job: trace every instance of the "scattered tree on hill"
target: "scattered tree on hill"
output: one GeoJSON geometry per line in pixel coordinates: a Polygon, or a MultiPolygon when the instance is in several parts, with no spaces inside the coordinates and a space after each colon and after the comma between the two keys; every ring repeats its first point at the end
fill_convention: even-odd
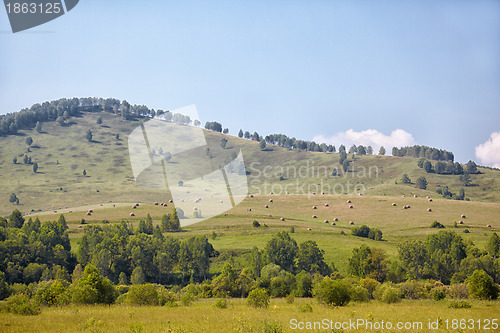
{"type": "Polygon", "coordinates": [[[384,146],[381,146],[379,150],[379,155],[385,155],[386,153],[386,148],[385,150],[384,146]]]}
{"type": "Polygon", "coordinates": [[[225,149],[227,144],[228,140],[224,138],[222,138],[220,142],[221,147],[224,149],[225,149]]]}
{"type": "Polygon", "coordinates": [[[411,184],[411,180],[407,174],[405,174],[407,173],[403,174],[402,179],[401,178],[402,183],[407,184],[411,184]]]}
{"type": "Polygon", "coordinates": [[[249,131],[245,131],[244,136],[245,139],[250,139],[251,137],[251,135],[249,131]]]}
{"type": "Polygon", "coordinates": [[[340,151],[338,152],[340,152],[339,157],[339,164],[342,165],[343,165],[344,161],[347,159],[347,155],[345,151],[345,149],[340,151]]]}
{"type": "Polygon", "coordinates": [[[13,160],[13,164],[17,164],[17,157],[14,157],[13,160]]]}
{"type": "Polygon", "coordinates": [[[32,145],[33,141],[32,137],[30,136],[28,136],[25,140],[25,142],[28,146],[29,147],[32,145]]]}
{"type": "Polygon", "coordinates": [[[171,160],[172,156],[173,155],[169,152],[165,152],[164,157],[165,161],[168,162],[171,160]]]}
{"type": "Polygon", "coordinates": [[[84,168],[83,172],[83,176],[86,176],[87,174],[86,170],[84,168]]]}
{"type": "Polygon", "coordinates": [[[241,138],[243,138],[244,133],[243,132],[241,128],[238,133],[238,137],[241,138]]]}
{"type": "Polygon", "coordinates": [[[193,123],[193,124],[195,127],[199,127],[201,124],[201,122],[197,119],[195,119],[193,123]]]}
{"type": "Polygon", "coordinates": [[[372,239],[376,241],[381,241],[383,233],[378,229],[371,228],[365,225],[363,225],[359,227],[355,227],[351,229],[351,234],[354,236],[372,239]]]}
{"type": "Polygon", "coordinates": [[[466,169],[469,174],[474,174],[478,173],[477,167],[476,163],[470,160],[467,164],[466,169]]]}
{"type": "Polygon", "coordinates": [[[373,148],[370,146],[369,145],[366,149],[366,153],[369,155],[372,155],[373,153],[373,148]]]}
{"type": "Polygon", "coordinates": [[[344,306],[348,304],[351,299],[350,287],[345,281],[341,280],[334,280],[328,277],[326,277],[316,284],[313,290],[313,294],[315,295],[319,302],[329,305],[334,306],[344,306]]]}
{"type": "Polygon", "coordinates": [[[375,248],[371,248],[363,244],[360,248],[354,248],[352,252],[352,256],[349,260],[349,273],[354,276],[357,276],[362,278],[369,277],[381,282],[385,280],[388,270],[386,256],[383,250],[375,248]]]}
{"type": "Polygon", "coordinates": [[[290,237],[288,233],[284,231],[281,231],[272,238],[267,244],[264,250],[268,258],[270,263],[276,264],[286,271],[291,272],[294,270],[295,262],[295,258],[298,251],[298,247],[296,241],[290,237]]]}
{"type": "Polygon", "coordinates": [[[223,134],[228,134],[229,133],[229,129],[227,128],[226,127],[223,131],[223,134]]]}
{"type": "Polygon", "coordinates": [[[356,154],[357,153],[359,155],[366,155],[367,153],[365,147],[361,145],[360,144],[357,148],[356,154]]]}
{"type": "Polygon", "coordinates": [[[349,154],[353,154],[357,152],[357,148],[356,145],[353,144],[350,148],[349,150],[349,154]]]}
{"type": "Polygon", "coordinates": [[[424,170],[428,173],[431,173],[433,170],[432,163],[430,161],[426,160],[423,165],[424,170]]]}
{"type": "Polygon", "coordinates": [[[424,164],[426,160],[423,156],[422,158],[419,158],[417,164],[419,168],[423,168],[424,166],[424,164]]]}
{"type": "Polygon", "coordinates": [[[37,173],[38,168],[38,164],[36,161],[33,165],[33,172],[36,173],[37,173]]]}
{"type": "Polygon", "coordinates": [[[25,220],[23,217],[23,214],[17,209],[15,209],[8,218],[8,226],[12,228],[17,228],[19,229],[23,227],[25,220]]]}
{"type": "Polygon", "coordinates": [[[215,121],[213,122],[206,122],[205,127],[205,129],[211,130],[217,132],[222,132],[222,125],[219,123],[215,121]]]}
{"type": "Polygon", "coordinates": [[[37,121],[36,125],[35,126],[35,130],[39,133],[43,132],[42,131],[42,126],[40,122],[41,121],[37,121]]]}
{"type": "Polygon", "coordinates": [[[349,168],[350,161],[346,159],[344,159],[342,163],[342,166],[344,173],[348,172],[349,168]]]}
{"type": "Polygon", "coordinates": [[[443,174],[446,173],[446,164],[443,162],[439,161],[435,163],[434,169],[435,173],[439,174],[443,174]]]}
{"type": "Polygon", "coordinates": [[[489,242],[488,243],[488,248],[487,248],[489,255],[490,255],[494,258],[492,259],[498,259],[496,258],[500,257],[500,239],[497,233],[493,233],[490,238],[489,242]]]}
{"type": "Polygon", "coordinates": [[[463,184],[465,186],[469,186],[471,183],[471,178],[469,172],[465,171],[461,176],[460,174],[460,180],[463,184]]]}
{"type": "Polygon", "coordinates": [[[324,251],[320,249],[315,241],[309,240],[300,244],[297,254],[297,267],[298,271],[304,271],[313,274],[318,273],[324,276],[329,275],[332,271],[330,267],[326,263],[324,260],[324,251]]]}
{"type": "Polygon", "coordinates": [[[10,198],[11,199],[9,199],[11,203],[14,203],[18,201],[18,199],[15,193],[11,193],[10,198]]]}
{"type": "Polygon", "coordinates": [[[91,142],[93,137],[93,134],[91,129],[88,129],[85,135],[85,139],[89,142],[91,142]]]}
{"type": "Polygon", "coordinates": [[[100,116],[98,116],[97,120],[96,118],[96,123],[97,125],[101,125],[102,123],[102,117],[100,116]]]}
{"type": "Polygon", "coordinates": [[[120,140],[120,135],[117,133],[115,136],[116,141],[117,140],[120,140]]]}
{"type": "Polygon", "coordinates": [[[262,150],[265,150],[266,148],[266,144],[265,140],[261,140],[259,144],[259,148],[262,150]]]}
{"type": "Polygon", "coordinates": [[[498,297],[499,289],[492,279],[484,270],[479,269],[474,271],[472,275],[468,278],[469,290],[469,294],[474,298],[488,300],[496,300],[498,297]]]}
{"type": "Polygon", "coordinates": [[[417,188],[426,190],[427,188],[428,183],[425,177],[422,176],[418,178],[416,182],[417,188]]]}

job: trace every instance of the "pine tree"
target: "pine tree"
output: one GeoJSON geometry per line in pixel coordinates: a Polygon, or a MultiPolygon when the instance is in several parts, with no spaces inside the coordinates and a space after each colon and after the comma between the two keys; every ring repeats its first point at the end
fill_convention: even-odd
{"type": "Polygon", "coordinates": [[[180,221],[178,216],[177,209],[174,209],[169,219],[170,221],[170,226],[172,231],[179,231],[180,229],[180,221]]]}

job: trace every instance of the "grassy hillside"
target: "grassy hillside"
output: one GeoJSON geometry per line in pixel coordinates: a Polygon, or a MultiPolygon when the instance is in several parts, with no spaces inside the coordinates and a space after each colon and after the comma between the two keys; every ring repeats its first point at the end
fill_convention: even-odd
{"type": "MultiPolygon", "coordinates": [[[[136,185],[131,169],[127,142],[128,134],[140,124],[141,120],[128,121],[111,113],[95,112],[72,118],[69,125],[61,126],[56,123],[44,123],[42,133],[31,131],[20,131],[20,135],[0,137],[0,214],[7,215],[16,207],[25,212],[53,210],[89,204],[164,201],[169,199],[168,191],[158,189],[145,189],[136,185]],[[23,164],[23,154],[30,156],[39,166],[37,173],[33,172],[32,165],[23,164]],[[9,202],[10,193],[15,193],[21,201],[19,206],[9,202]],[[84,137],[88,128],[94,133],[92,142],[88,142],[84,137]],[[29,152],[25,143],[26,136],[31,136],[34,141],[29,152]],[[99,116],[104,120],[100,126],[96,121],[99,116]],[[18,160],[17,164],[12,164],[15,156],[18,160]]],[[[417,159],[385,156],[356,156],[351,165],[351,170],[344,174],[338,164],[338,154],[317,153],[302,151],[293,151],[270,145],[262,152],[256,142],[214,132],[204,131],[212,157],[211,162],[213,168],[225,164],[232,154],[242,151],[245,161],[251,193],[268,193],[283,194],[287,191],[291,193],[305,194],[314,192],[332,194],[351,194],[363,191],[365,195],[395,196],[415,194],[437,196],[435,189],[439,186],[448,185],[452,192],[458,192],[462,186],[458,176],[429,174],[417,167],[417,159]],[[420,175],[425,175],[429,183],[427,191],[417,190],[415,185],[395,184],[401,177],[406,172],[414,182],[420,175]],[[222,137],[229,139],[225,150],[221,148],[220,141],[222,137]],[[338,168],[339,176],[332,177],[333,168],[338,168]]],[[[466,195],[473,201],[500,202],[500,171],[481,169],[482,174],[472,176],[473,186],[465,187],[466,195]]],[[[170,166],[184,167],[183,160],[189,158],[191,172],[196,171],[198,160],[206,159],[206,146],[173,156],[170,166]]],[[[173,130],[180,125],[169,124],[173,130]]]]}

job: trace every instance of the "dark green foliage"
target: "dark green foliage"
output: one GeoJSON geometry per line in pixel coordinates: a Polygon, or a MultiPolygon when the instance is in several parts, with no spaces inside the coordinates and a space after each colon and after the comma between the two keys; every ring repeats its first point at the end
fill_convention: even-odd
{"type": "Polygon", "coordinates": [[[359,227],[355,227],[351,229],[351,234],[355,236],[360,237],[372,239],[376,241],[381,241],[383,233],[378,229],[372,229],[365,225],[363,225],[359,227]]]}
{"type": "Polygon", "coordinates": [[[468,172],[464,172],[460,177],[460,181],[462,182],[464,186],[469,186],[471,184],[471,180],[470,173],[468,172]]]}
{"type": "Polygon", "coordinates": [[[101,125],[102,123],[102,117],[100,116],[99,115],[96,121],[96,124],[101,125]]]}
{"type": "Polygon", "coordinates": [[[422,157],[423,158],[419,158],[419,161],[418,159],[417,164],[419,168],[423,168],[424,166],[424,162],[425,164],[426,159],[422,157]]]}
{"type": "Polygon", "coordinates": [[[36,293],[34,297],[36,303],[42,305],[51,306],[68,304],[71,299],[68,289],[69,284],[67,281],[55,280],[46,281],[40,282],[37,288],[36,293]]]}
{"type": "Polygon", "coordinates": [[[446,298],[446,289],[443,287],[436,287],[438,288],[433,288],[431,291],[431,298],[436,301],[438,301],[446,298]]]}
{"type": "Polygon", "coordinates": [[[379,155],[384,155],[386,154],[386,150],[382,145],[379,150],[379,155]]]}
{"type": "Polygon", "coordinates": [[[295,265],[295,258],[298,251],[298,247],[296,241],[290,237],[288,233],[284,231],[281,231],[272,238],[267,244],[264,250],[270,262],[274,264],[278,265],[283,269],[289,272],[293,272],[295,265]]]}
{"type": "Polygon", "coordinates": [[[42,126],[40,122],[41,121],[37,121],[35,126],[35,130],[39,133],[43,132],[42,131],[42,126]]]}
{"type": "Polygon", "coordinates": [[[25,142],[28,146],[31,146],[33,142],[33,140],[31,136],[27,136],[29,137],[26,137],[25,142]]]}
{"type": "Polygon", "coordinates": [[[12,203],[17,202],[18,200],[17,195],[16,197],[15,193],[12,193],[10,196],[9,202],[10,201],[12,203]]]}
{"type": "Polygon", "coordinates": [[[88,129],[85,135],[85,139],[89,142],[91,142],[93,137],[93,134],[91,129],[88,129]]]}
{"type": "Polygon", "coordinates": [[[213,122],[206,122],[205,127],[205,129],[211,130],[217,132],[222,132],[222,125],[219,123],[215,121],[213,122]]]}
{"type": "Polygon", "coordinates": [[[266,142],[263,140],[262,139],[259,143],[259,147],[261,150],[265,150],[266,148],[266,142]]]}
{"type": "Polygon", "coordinates": [[[146,278],[142,268],[141,266],[136,266],[132,272],[130,282],[134,285],[139,284],[143,284],[146,282],[146,278]]]}
{"type": "Polygon", "coordinates": [[[11,214],[8,219],[8,226],[12,228],[22,228],[25,220],[23,217],[23,214],[17,209],[11,213],[11,214]]]}
{"type": "Polygon", "coordinates": [[[427,189],[427,185],[428,183],[425,177],[422,176],[418,178],[416,182],[417,188],[422,189],[427,189]]]}
{"type": "Polygon", "coordinates": [[[296,285],[294,293],[296,297],[311,297],[312,295],[312,291],[313,283],[312,278],[310,274],[304,271],[302,271],[296,275],[296,285]]]}
{"type": "Polygon", "coordinates": [[[398,149],[397,147],[393,147],[392,152],[392,156],[407,157],[423,157],[427,159],[441,161],[454,161],[454,154],[445,150],[423,146],[415,145],[410,147],[403,147],[398,149]]]}
{"type": "Polygon", "coordinates": [[[1,271],[0,272],[0,300],[2,300],[8,297],[10,294],[9,286],[6,281],[5,275],[6,274],[1,271]]]}
{"type": "Polygon", "coordinates": [[[17,157],[14,157],[13,160],[13,164],[17,164],[17,157]]]}
{"type": "Polygon", "coordinates": [[[453,300],[449,302],[448,307],[451,308],[457,309],[462,308],[470,308],[472,307],[471,303],[465,300],[453,300]]]}
{"type": "Polygon", "coordinates": [[[145,305],[154,306],[159,304],[159,294],[157,290],[153,284],[137,284],[131,286],[126,294],[126,303],[134,305],[145,305]]]}
{"type": "Polygon", "coordinates": [[[445,228],[445,226],[439,222],[438,221],[434,221],[433,223],[432,221],[431,228],[445,228]]]}
{"type": "Polygon", "coordinates": [[[498,292],[499,294],[498,286],[494,283],[492,278],[483,270],[475,270],[472,275],[468,278],[469,290],[470,295],[474,298],[480,299],[495,300],[498,298],[498,292]]]}
{"type": "Polygon", "coordinates": [[[35,304],[35,302],[28,297],[30,296],[23,294],[15,295],[8,298],[6,302],[7,311],[11,313],[23,315],[36,315],[40,314],[41,310],[39,305],[35,304]]]}
{"type": "Polygon", "coordinates": [[[247,304],[252,307],[257,308],[267,308],[269,305],[269,296],[266,290],[262,288],[257,288],[249,292],[247,299],[247,304]]]}
{"type": "Polygon", "coordinates": [[[86,170],[84,169],[82,173],[84,177],[85,176],[87,175],[87,174],[86,170]]]}
{"type": "Polygon", "coordinates": [[[500,257],[500,239],[497,233],[493,233],[490,238],[489,242],[488,243],[488,248],[487,248],[489,255],[493,257],[495,259],[499,257],[500,257]]]}
{"type": "Polygon", "coordinates": [[[259,222],[255,220],[254,220],[252,224],[253,227],[256,228],[260,227],[261,226],[259,222]]]}
{"type": "Polygon", "coordinates": [[[326,263],[324,260],[324,251],[320,249],[315,241],[309,240],[304,242],[299,245],[299,249],[297,255],[297,267],[299,271],[303,271],[314,274],[314,273],[318,273],[324,276],[329,275],[332,271],[330,267],[326,263]]]}
{"type": "Polygon", "coordinates": [[[384,251],[380,249],[374,248],[373,249],[363,244],[360,248],[354,248],[352,252],[352,256],[349,260],[349,265],[348,270],[351,275],[363,278],[368,277],[372,278],[380,282],[384,281],[388,272],[386,256],[384,251]]]}
{"type": "Polygon", "coordinates": [[[36,173],[38,169],[38,163],[36,162],[34,163],[32,169],[33,167],[33,172],[36,173]]]}
{"type": "Polygon", "coordinates": [[[423,165],[424,170],[428,173],[431,173],[433,170],[432,163],[430,161],[426,160],[423,165]]]}
{"type": "Polygon", "coordinates": [[[349,168],[350,161],[346,159],[344,159],[342,163],[342,166],[344,173],[348,172],[349,168]]]}
{"type": "Polygon", "coordinates": [[[351,298],[350,295],[350,288],[348,284],[342,280],[333,280],[327,277],[322,280],[314,287],[313,292],[318,301],[324,304],[335,306],[344,306],[348,304],[351,298]]]}
{"type": "Polygon", "coordinates": [[[411,180],[407,174],[403,174],[402,179],[401,178],[402,183],[406,184],[410,184],[411,182],[411,180]]]}
{"type": "Polygon", "coordinates": [[[238,137],[241,138],[243,138],[244,133],[243,132],[241,128],[238,133],[238,137]]]}
{"type": "Polygon", "coordinates": [[[474,174],[478,173],[477,167],[476,163],[470,160],[467,164],[466,169],[466,171],[470,174],[474,174]]]}
{"type": "Polygon", "coordinates": [[[74,303],[91,304],[99,304],[97,303],[109,304],[113,303],[117,297],[117,293],[115,288],[108,279],[102,276],[94,265],[90,264],[86,266],[81,278],[77,282],[76,284],[72,286],[72,300],[74,303]]]}
{"type": "Polygon", "coordinates": [[[224,138],[222,138],[220,142],[221,147],[224,149],[225,149],[227,144],[228,140],[224,138]]]}

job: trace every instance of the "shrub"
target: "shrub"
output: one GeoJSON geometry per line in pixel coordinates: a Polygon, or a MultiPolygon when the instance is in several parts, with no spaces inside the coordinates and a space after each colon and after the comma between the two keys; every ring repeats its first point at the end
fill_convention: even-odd
{"type": "Polygon", "coordinates": [[[448,303],[448,307],[457,309],[458,308],[470,308],[472,307],[471,303],[465,300],[452,300],[448,303]]]}
{"type": "Polygon", "coordinates": [[[39,283],[34,299],[38,304],[50,306],[57,305],[61,305],[70,303],[71,297],[68,291],[67,285],[68,284],[58,280],[55,281],[51,280],[52,281],[43,282],[39,283]]]}
{"type": "Polygon", "coordinates": [[[185,294],[180,297],[181,304],[184,306],[190,306],[195,299],[196,301],[196,297],[193,295],[189,293],[185,294]]]}
{"type": "Polygon", "coordinates": [[[445,299],[446,295],[446,288],[444,287],[436,287],[438,288],[433,288],[431,291],[431,298],[436,301],[441,301],[439,300],[445,299]]]}
{"type": "Polygon", "coordinates": [[[407,281],[399,284],[399,288],[401,289],[402,295],[404,298],[409,299],[417,299],[426,298],[426,292],[424,284],[420,282],[416,281],[412,280],[414,281],[407,281]]]}
{"type": "Polygon", "coordinates": [[[456,283],[458,284],[453,284],[448,287],[447,289],[447,293],[450,298],[457,299],[468,299],[469,295],[469,288],[467,284],[463,283],[456,283]]]}
{"type": "Polygon", "coordinates": [[[290,295],[287,295],[285,299],[286,299],[287,304],[293,304],[295,300],[294,296],[292,294],[288,294],[290,295]]]}
{"type": "Polygon", "coordinates": [[[6,303],[7,311],[11,313],[25,315],[38,315],[41,311],[39,305],[35,304],[27,295],[23,294],[13,295],[7,299],[6,303]]]}
{"type": "Polygon", "coordinates": [[[469,288],[469,293],[472,297],[477,299],[494,300],[498,298],[498,288],[491,277],[485,271],[481,270],[475,270],[472,275],[468,278],[469,288]]]}
{"type": "Polygon", "coordinates": [[[298,308],[300,312],[311,312],[313,311],[313,307],[309,303],[305,303],[300,305],[299,306],[298,308]]]}
{"type": "Polygon", "coordinates": [[[227,303],[226,299],[222,298],[218,298],[214,304],[214,307],[222,309],[226,309],[227,307],[227,303]]]}
{"type": "Polygon", "coordinates": [[[314,287],[313,292],[317,298],[320,302],[328,305],[339,306],[343,306],[348,304],[350,300],[350,287],[345,281],[341,280],[333,280],[327,277],[322,280],[314,287]]]}
{"type": "Polygon", "coordinates": [[[435,221],[431,224],[431,228],[445,228],[444,225],[437,221],[435,221]]]}
{"type": "Polygon", "coordinates": [[[161,288],[158,288],[158,293],[159,305],[163,306],[163,305],[167,306],[175,304],[177,300],[178,302],[178,298],[174,292],[170,291],[163,287],[159,287],[161,288]]]}
{"type": "Polygon", "coordinates": [[[360,285],[368,290],[369,294],[370,297],[373,298],[373,293],[377,287],[381,283],[376,280],[372,278],[368,277],[363,279],[362,279],[359,281],[360,285]]]}
{"type": "Polygon", "coordinates": [[[398,302],[400,299],[402,294],[401,290],[391,283],[383,283],[377,287],[373,294],[374,298],[378,300],[388,304],[398,302]]]}
{"type": "Polygon", "coordinates": [[[73,303],[94,304],[99,303],[110,304],[114,302],[117,296],[116,290],[109,280],[109,279],[102,277],[97,269],[94,265],[89,264],[85,268],[84,272],[81,277],[71,289],[73,303]]]}
{"type": "MultiPolygon", "coordinates": [[[[268,333],[281,333],[283,332],[283,328],[281,323],[278,321],[273,320],[271,321],[264,320],[262,323],[262,328],[261,332],[268,333]]],[[[262,140],[261,143],[263,142],[262,140]]]]}
{"type": "Polygon", "coordinates": [[[249,292],[247,299],[247,304],[255,308],[267,308],[269,305],[269,296],[266,290],[262,288],[257,288],[249,292]]]}
{"type": "Polygon", "coordinates": [[[369,291],[364,287],[359,285],[354,287],[351,290],[351,300],[355,302],[365,302],[369,301],[370,297],[369,291]]]}
{"type": "Polygon", "coordinates": [[[127,293],[126,302],[130,304],[137,305],[159,305],[159,298],[157,290],[153,284],[139,284],[137,285],[132,285],[127,293]]]}
{"type": "Polygon", "coordinates": [[[252,226],[256,228],[260,227],[260,223],[258,221],[254,220],[252,224],[252,226]]]}

